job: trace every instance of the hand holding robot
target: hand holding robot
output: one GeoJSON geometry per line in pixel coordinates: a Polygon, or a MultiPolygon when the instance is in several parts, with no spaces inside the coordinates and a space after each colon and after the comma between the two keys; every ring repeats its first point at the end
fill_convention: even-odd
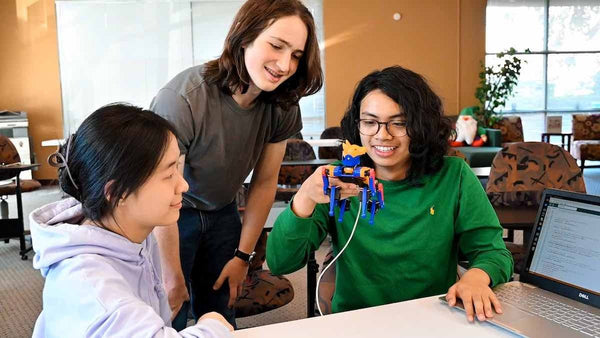
{"type": "Polygon", "coordinates": [[[376,183],[376,174],[374,169],[360,166],[360,156],[366,153],[366,148],[355,145],[351,145],[347,140],[343,145],[343,154],[342,165],[336,166],[331,165],[319,167],[303,184],[295,198],[292,207],[297,216],[305,217],[310,216],[316,204],[328,203],[330,207],[329,214],[333,217],[335,207],[339,206],[341,211],[338,220],[343,221],[344,212],[348,210],[348,197],[359,196],[363,219],[368,211],[370,215],[369,223],[373,225],[375,212],[384,207],[383,185],[376,183]]]}

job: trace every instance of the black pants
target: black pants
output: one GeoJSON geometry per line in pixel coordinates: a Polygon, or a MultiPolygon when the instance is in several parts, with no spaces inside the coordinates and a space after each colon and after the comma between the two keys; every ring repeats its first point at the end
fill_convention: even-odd
{"type": "Polygon", "coordinates": [[[241,222],[236,203],[234,202],[217,211],[201,211],[191,208],[182,208],[178,222],[180,245],[180,256],[182,268],[188,290],[190,294],[190,302],[186,302],[172,323],[174,328],[179,331],[185,328],[188,310],[191,305],[193,315],[196,320],[204,314],[213,311],[220,312],[235,328],[235,310],[227,307],[229,299],[229,284],[226,280],[220,289],[215,292],[212,287],[226,263],[233,258],[233,254],[239,243],[241,231],[241,222]]]}

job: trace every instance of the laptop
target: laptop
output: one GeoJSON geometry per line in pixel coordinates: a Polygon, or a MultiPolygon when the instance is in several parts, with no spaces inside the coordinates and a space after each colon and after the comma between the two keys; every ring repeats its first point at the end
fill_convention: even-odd
{"type": "Polygon", "coordinates": [[[502,304],[503,314],[495,314],[488,322],[527,337],[600,337],[600,197],[577,193],[551,189],[545,189],[529,243],[526,264],[520,274],[520,280],[499,285],[493,289],[502,304]]]}

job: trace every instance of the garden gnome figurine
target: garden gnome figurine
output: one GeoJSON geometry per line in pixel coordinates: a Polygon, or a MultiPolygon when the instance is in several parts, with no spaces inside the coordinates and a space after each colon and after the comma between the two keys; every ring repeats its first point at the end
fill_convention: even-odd
{"type": "Polygon", "coordinates": [[[487,140],[485,129],[479,125],[477,120],[474,117],[474,111],[479,107],[468,107],[461,111],[456,122],[456,139],[449,144],[453,147],[457,147],[464,146],[465,144],[476,147],[479,147],[485,144],[487,140]]]}

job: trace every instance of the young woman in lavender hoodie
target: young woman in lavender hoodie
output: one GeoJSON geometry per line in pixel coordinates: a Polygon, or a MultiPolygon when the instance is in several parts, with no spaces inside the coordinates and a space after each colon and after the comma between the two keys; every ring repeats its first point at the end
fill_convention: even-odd
{"type": "Polygon", "coordinates": [[[152,233],[153,227],[173,224],[178,220],[183,193],[188,189],[188,185],[178,171],[179,150],[174,129],[167,121],[150,111],[123,104],[112,104],[99,109],[89,116],[56,154],[50,155],[49,162],[58,167],[60,187],[72,197],[41,207],[30,214],[31,233],[35,252],[34,265],[46,279],[43,294],[43,309],[36,322],[32,337],[230,337],[232,328],[222,316],[216,313],[207,313],[195,325],[178,332],[171,327],[172,315],[161,280],[161,269],[158,247],[152,233]]]}

